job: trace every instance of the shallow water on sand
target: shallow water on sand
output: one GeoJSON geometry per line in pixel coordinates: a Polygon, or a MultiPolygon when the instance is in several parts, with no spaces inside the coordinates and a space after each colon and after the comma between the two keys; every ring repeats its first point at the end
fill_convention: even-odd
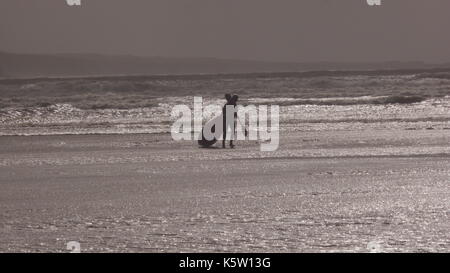
{"type": "Polygon", "coordinates": [[[168,135],[111,135],[8,137],[0,137],[0,181],[2,188],[0,195],[0,251],[41,252],[65,252],[67,241],[80,241],[82,251],[124,252],[189,252],[222,251],[226,252],[249,251],[299,252],[370,251],[370,246],[377,245],[377,251],[394,252],[413,252],[450,251],[449,221],[450,171],[448,143],[450,136],[443,130],[414,130],[402,135],[401,131],[388,130],[384,131],[338,131],[328,134],[321,132],[290,133],[283,138],[278,153],[260,153],[258,143],[237,142],[237,149],[199,149],[190,142],[173,143],[168,135]]]}

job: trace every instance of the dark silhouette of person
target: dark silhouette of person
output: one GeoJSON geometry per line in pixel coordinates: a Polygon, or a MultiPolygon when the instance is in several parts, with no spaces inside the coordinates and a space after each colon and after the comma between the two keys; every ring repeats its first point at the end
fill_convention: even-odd
{"type": "Polygon", "coordinates": [[[228,128],[233,129],[230,133],[230,148],[234,148],[233,140],[233,136],[236,134],[237,116],[237,112],[236,105],[237,107],[238,96],[236,95],[232,96],[231,94],[226,94],[225,97],[227,101],[222,110],[223,120],[223,136],[222,147],[225,148],[226,144],[225,146],[227,135],[228,128]],[[233,109],[234,114],[232,119],[227,119],[227,111],[227,106],[234,106],[232,107],[228,107],[232,109],[228,109],[229,110],[233,109]]]}

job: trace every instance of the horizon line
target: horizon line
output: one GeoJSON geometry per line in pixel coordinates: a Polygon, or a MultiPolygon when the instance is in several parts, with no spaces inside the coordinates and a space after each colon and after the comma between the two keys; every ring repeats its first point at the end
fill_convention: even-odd
{"type": "Polygon", "coordinates": [[[144,55],[139,55],[128,53],[105,53],[83,52],[58,52],[54,53],[44,52],[17,52],[0,49],[0,53],[14,55],[24,55],[47,56],[55,56],[70,55],[74,56],[79,55],[105,57],[125,57],[155,59],[159,58],[164,59],[195,60],[193,59],[202,60],[233,61],[266,63],[277,64],[275,63],[282,64],[377,64],[400,63],[418,63],[426,65],[440,65],[450,63],[450,60],[436,62],[432,61],[416,60],[375,60],[345,61],[317,60],[319,61],[300,61],[295,60],[291,61],[279,60],[272,60],[250,59],[229,57],[197,56],[178,56],[144,55]]]}

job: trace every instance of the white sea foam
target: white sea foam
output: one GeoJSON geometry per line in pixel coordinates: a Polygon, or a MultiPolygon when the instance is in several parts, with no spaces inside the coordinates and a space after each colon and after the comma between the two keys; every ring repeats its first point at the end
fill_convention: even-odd
{"type": "MultiPolygon", "coordinates": [[[[371,126],[386,128],[393,126],[406,129],[447,128],[450,117],[450,82],[444,74],[430,74],[373,76],[365,75],[299,77],[295,76],[287,77],[271,76],[257,77],[214,77],[152,78],[70,79],[0,82],[0,135],[67,134],[162,133],[169,132],[173,119],[170,115],[173,105],[184,104],[193,108],[193,96],[202,96],[204,106],[216,105],[220,106],[224,104],[223,93],[236,93],[240,95],[240,103],[244,105],[253,104],[273,104],[280,105],[280,130],[313,130],[351,128],[359,128],[371,126]]],[[[204,121],[209,119],[216,113],[207,110],[204,114],[204,121]]]]}

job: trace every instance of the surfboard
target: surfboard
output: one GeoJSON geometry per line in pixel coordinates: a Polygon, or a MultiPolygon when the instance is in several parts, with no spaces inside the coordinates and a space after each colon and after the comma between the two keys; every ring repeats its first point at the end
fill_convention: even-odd
{"type": "Polygon", "coordinates": [[[217,141],[217,139],[216,138],[210,139],[212,140],[206,139],[204,132],[205,130],[209,130],[213,133],[217,132],[216,131],[215,124],[220,124],[220,119],[223,119],[223,115],[220,115],[212,119],[205,124],[202,129],[201,135],[201,139],[198,140],[198,143],[201,147],[206,148],[210,147],[216,143],[217,141]]]}
{"type": "MultiPolygon", "coordinates": [[[[201,137],[198,141],[199,146],[206,148],[210,147],[216,143],[218,139],[214,138],[210,140],[206,139],[204,132],[205,130],[209,130],[213,133],[215,133],[216,132],[215,127],[216,124],[222,124],[223,120],[223,115],[220,115],[216,117],[207,122],[202,128],[201,137]]],[[[240,119],[239,118],[237,119],[244,130],[245,137],[249,136],[248,135],[248,130],[246,126],[242,124],[240,119]]],[[[222,132],[220,132],[220,137],[222,134],[222,132]]]]}

